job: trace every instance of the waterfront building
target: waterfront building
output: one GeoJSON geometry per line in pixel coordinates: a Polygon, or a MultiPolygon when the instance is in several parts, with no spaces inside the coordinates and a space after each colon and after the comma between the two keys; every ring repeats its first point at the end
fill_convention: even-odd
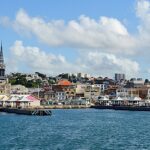
{"type": "Polygon", "coordinates": [[[117,73],[115,73],[115,81],[120,82],[121,80],[125,80],[125,74],[117,73]]]}
{"type": "Polygon", "coordinates": [[[132,99],[135,97],[139,97],[143,99],[145,99],[149,97],[150,97],[150,92],[149,94],[150,89],[149,91],[150,88],[143,87],[141,88],[120,88],[116,89],[116,97],[121,97],[127,99],[133,98],[132,99]]]}
{"type": "Polygon", "coordinates": [[[90,101],[91,100],[84,97],[79,97],[81,98],[76,98],[71,100],[70,103],[72,105],[86,105],[86,106],[91,104],[90,101]]]}
{"type": "Polygon", "coordinates": [[[66,93],[63,91],[56,91],[55,96],[55,100],[62,101],[66,100],[66,93]]]}
{"type": "Polygon", "coordinates": [[[77,84],[76,87],[76,93],[75,97],[84,97],[84,95],[85,89],[87,85],[85,84],[77,84]]]}
{"type": "Polygon", "coordinates": [[[110,101],[108,96],[99,96],[97,99],[96,103],[97,105],[108,106],[111,104],[111,101],[110,101]]]}
{"type": "Polygon", "coordinates": [[[93,85],[87,85],[85,89],[84,96],[84,97],[89,99],[94,100],[101,94],[100,87],[93,85]]]}
{"type": "Polygon", "coordinates": [[[116,89],[116,97],[129,97],[129,89],[127,88],[120,88],[116,89]]]}
{"type": "Polygon", "coordinates": [[[114,105],[120,105],[118,106],[122,105],[120,106],[124,105],[127,105],[127,100],[120,97],[117,97],[111,100],[113,106],[114,105]]]}
{"type": "Polygon", "coordinates": [[[19,108],[31,108],[40,107],[40,100],[30,95],[11,95],[8,99],[4,101],[5,100],[2,100],[4,104],[3,105],[4,107],[19,108]]]}
{"type": "Polygon", "coordinates": [[[150,87],[147,92],[147,99],[150,100],[150,87]]]}
{"type": "Polygon", "coordinates": [[[126,98],[118,97],[114,99],[111,100],[113,101],[111,101],[113,106],[145,106],[145,100],[143,100],[139,97],[130,97],[126,98]]]}
{"type": "Polygon", "coordinates": [[[138,97],[140,92],[139,93],[140,89],[134,88],[118,88],[120,89],[116,89],[116,97],[121,97],[127,99],[133,97],[131,98],[135,97],[138,97]]]}
{"type": "Polygon", "coordinates": [[[5,106],[6,100],[7,102],[10,98],[11,97],[3,94],[0,94],[0,107],[1,107],[5,106]]]}

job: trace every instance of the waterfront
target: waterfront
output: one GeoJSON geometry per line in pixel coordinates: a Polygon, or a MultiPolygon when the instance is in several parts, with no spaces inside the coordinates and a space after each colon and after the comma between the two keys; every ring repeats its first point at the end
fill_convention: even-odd
{"type": "Polygon", "coordinates": [[[47,150],[96,150],[102,149],[109,150],[117,149],[122,150],[131,150],[135,149],[139,150],[144,149],[149,149],[150,143],[149,144],[150,130],[150,124],[149,126],[150,118],[150,112],[139,112],[123,111],[107,110],[85,109],[73,109],[65,110],[63,109],[59,110],[55,109],[57,110],[52,110],[53,115],[51,117],[47,116],[43,117],[37,116],[30,116],[18,115],[12,114],[0,113],[0,129],[1,133],[0,136],[0,140],[1,150],[14,150],[18,149],[25,150],[36,150],[40,149],[47,150]]]}

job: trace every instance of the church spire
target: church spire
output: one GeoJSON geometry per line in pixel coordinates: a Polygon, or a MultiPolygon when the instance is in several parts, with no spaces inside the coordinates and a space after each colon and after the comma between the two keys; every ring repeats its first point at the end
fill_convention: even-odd
{"type": "Polygon", "coordinates": [[[2,41],[1,42],[0,55],[0,64],[4,64],[3,52],[2,41]]]}

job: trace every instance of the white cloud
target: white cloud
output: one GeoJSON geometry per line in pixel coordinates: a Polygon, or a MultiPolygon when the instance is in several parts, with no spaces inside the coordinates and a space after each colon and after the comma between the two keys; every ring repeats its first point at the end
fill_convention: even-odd
{"type": "MultiPolygon", "coordinates": [[[[11,49],[14,57],[18,63],[23,63],[27,66],[33,70],[37,71],[37,70],[49,73],[54,72],[55,74],[63,72],[87,72],[94,75],[99,75],[101,74],[111,76],[116,72],[126,73],[129,77],[139,74],[140,70],[140,64],[134,60],[139,60],[143,56],[148,58],[150,53],[149,48],[150,50],[150,1],[146,0],[137,0],[136,11],[136,15],[140,21],[136,35],[129,33],[127,29],[122,22],[114,18],[110,18],[103,16],[96,20],[87,16],[82,15],[77,19],[66,22],[63,20],[51,20],[47,22],[43,19],[39,17],[33,17],[29,15],[22,9],[19,10],[16,15],[15,20],[10,21],[8,17],[4,17],[0,22],[2,24],[7,26],[11,24],[15,30],[22,35],[34,37],[40,41],[52,47],[68,47],[76,49],[79,52],[78,59],[73,62],[68,62],[64,56],[60,55],[47,54],[42,49],[41,51],[38,47],[24,46],[22,41],[16,41],[11,49]]],[[[142,61],[142,66],[144,63],[142,61]]]]}
{"type": "Polygon", "coordinates": [[[12,60],[15,60],[18,66],[19,65],[23,65],[31,71],[40,71],[46,73],[54,74],[59,73],[64,71],[62,70],[66,70],[66,72],[70,70],[71,70],[71,68],[70,64],[68,64],[64,56],[60,55],[57,56],[49,53],[48,55],[45,51],[40,50],[38,47],[24,46],[22,41],[16,41],[10,49],[11,49],[12,55],[12,60]]]}
{"type": "Polygon", "coordinates": [[[106,53],[96,52],[88,52],[85,57],[85,55],[84,54],[80,54],[79,58],[74,62],[76,63],[69,62],[66,60],[64,56],[60,55],[57,56],[52,54],[48,54],[44,51],[39,49],[38,47],[24,46],[22,41],[16,41],[11,48],[12,56],[11,60],[15,60],[16,66],[20,65],[30,69],[31,72],[40,71],[44,73],[51,74],[55,74],[66,72],[73,72],[71,73],[80,72],[85,72],[94,75],[107,75],[109,76],[114,74],[114,72],[122,72],[127,73],[128,76],[135,75],[139,72],[139,66],[137,62],[130,60],[126,58],[117,58],[115,55],[106,53]]]}
{"type": "MultiPolygon", "coordinates": [[[[115,72],[119,72],[124,73],[129,77],[135,76],[139,73],[140,69],[139,64],[135,61],[133,61],[127,58],[119,57],[116,56],[112,54],[96,52],[89,52],[86,56],[84,60],[83,59],[79,61],[85,65],[83,65],[86,71],[90,73],[92,69],[92,71],[97,75],[101,75],[99,74],[102,73],[106,75],[110,76],[111,73],[111,76],[114,75],[115,72]]],[[[84,57],[83,55],[82,57],[84,57]]]]}
{"type": "Polygon", "coordinates": [[[101,51],[115,53],[119,53],[132,54],[135,52],[131,49],[135,46],[136,41],[135,40],[128,32],[124,25],[118,20],[114,18],[102,17],[98,20],[93,19],[86,16],[82,15],[77,19],[79,20],[70,20],[70,21],[66,23],[62,20],[52,20],[48,22],[45,22],[42,18],[36,17],[30,17],[24,10],[20,9],[17,14],[13,25],[16,31],[20,33],[20,34],[31,35],[35,36],[36,38],[50,46],[65,46],[73,48],[86,49],[98,49],[101,51]]]}
{"type": "Polygon", "coordinates": [[[149,45],[150,41],[150,1],[146,0],[139,0],[137,3],[136,10],[136,14],[137,16],[140,20],[140,25],[138,27],[139,34],[137,38],[138,38],[138,47],[143,48],[143,49],[150,48],[150,43],[149,45]]]}
{"type": "Polygon", "coordinates": [[[141,18],[143,20],[148,14],[149,16],[150,10],[150,2],[147,0],[138,0],[137,3],[136,8],[136,12],[137,16],[141,18]]]}

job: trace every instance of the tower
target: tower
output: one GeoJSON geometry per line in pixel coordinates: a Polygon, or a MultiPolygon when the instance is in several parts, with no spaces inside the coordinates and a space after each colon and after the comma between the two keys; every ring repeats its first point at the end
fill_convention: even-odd
{"type": "Polygon", "coordinates": [[[125,74],[119,73],[115,73],[115,81],[118,81],[125,80],[125,74]]]}
{"type": "Polygon", "coordinates": [[[0,80],[5,80],[5,67],[3,55],[3,51],[2,42],[1,42],[0,55],[0,80]]]}

